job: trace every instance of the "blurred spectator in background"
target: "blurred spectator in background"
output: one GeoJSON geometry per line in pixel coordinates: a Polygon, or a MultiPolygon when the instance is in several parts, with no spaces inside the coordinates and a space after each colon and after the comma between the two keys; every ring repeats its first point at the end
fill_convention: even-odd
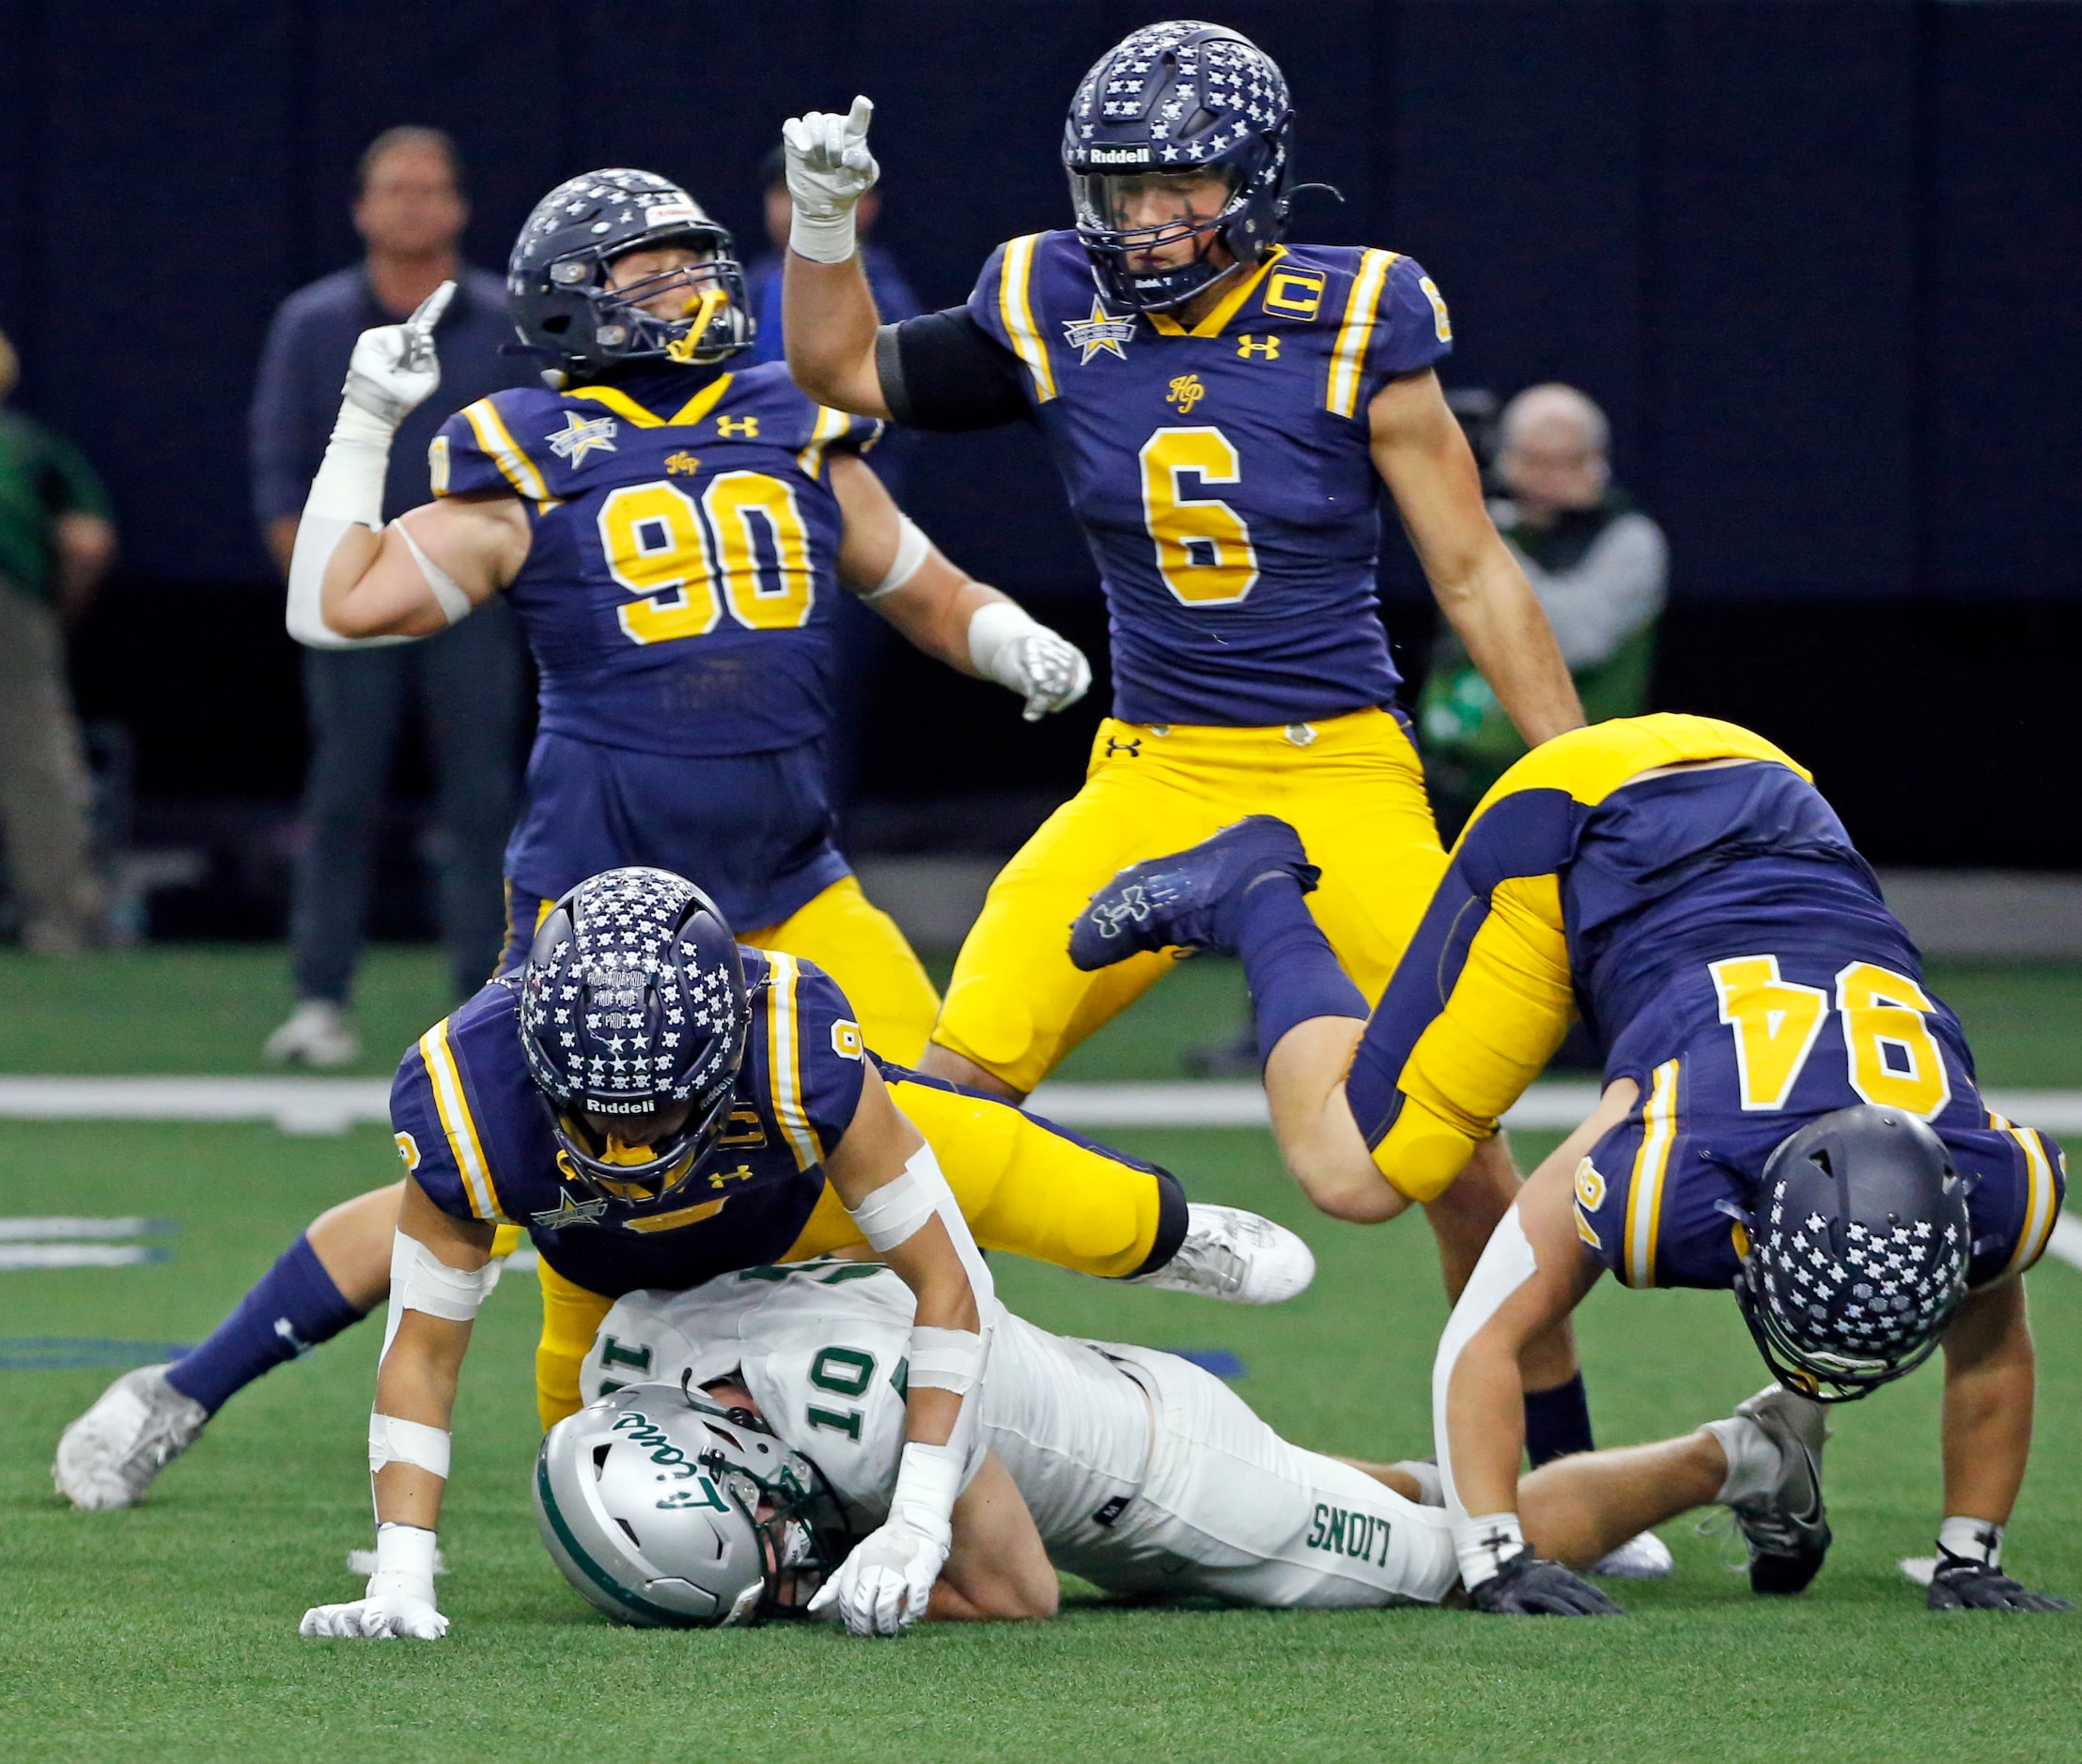
{"type": "MultiPolygon", "coordinates": [[[[854,595],[843,596],[832,628],[832,716],[827,759],[828,797],[840,821],[839,844],[850,849],[847,825],[856,797],[865,723],[891,641],[890,627],[854,595]]],[[[785,150],[777,143],[761,165],[765,225],[770,248],[746,266],[747,302],[758,321],[753,359],[755,364],[785,361],[782,306],[782,277],[793,209],[785,177],[785,150]]],[[[859,254],[884,324],[895,323],[920,314],[919,302],[890,253],[865,240],[880,208],[882,190],[878,185],[862,196],[855,209],[859,254]]],[[[892,430],[876,445],[868,462],[900,503],[917,438],[892,430]]]]}
{"type": "Polygon", "coordinates": [[[65,628],[84,611],[115,552],[115,536],[105,491],[85,458],[67,441],[7,404],[19,378],[19,363],[8,339],[0,334],[0,817],[24,948],[42,953],[68,953],[98,939],[102,931],[102,892],[92,865],[89,829],[90,779],[66,676],[65,628]]]}
{"type": "MultiPolygon", "coordinates": [[[[360,1048],[345,1012],[368,919],[373,846],[396,747],[411,703],[417,700],[431,749],[437,785],[432,847],[439,882],[439,916],[457,998],[470,995],[492,970],[504,936],[502,854],[514,813],[524,683],[520,642],[510,609],[500,596],[448,632],[423,642],[373,651],[303,651],[303,678],[313,747],[293,887],[291,935],[297,1008],[265,1044],[270,1059],[329,1066],[352,1061],[360,1048]]],[[[405,419],[391,455],[384,510],[386,520],[430,499],[427,447],[445,417],[484,395],[528,380],[526,362],[500,354],[512,336],[501,276],[460,263],[457,247],[468,217],[458,152],[447,135],[427,128],[396,128],[381,134],[362,158],[353,220],[367,248],[364,262],[297,290],[278,309],[266,343],[250,420],[255,505],[271,554],[287,575],[299,518],[335,417],[349,358],[362,330],[402,320],[446,278],[460,285],[437,332],[442,378],[439,394],[405,419]]]]}
{"type": "MultiPolygon", "coordinates": [[[[1552,383],[1530,387],[1508,402],[1499,418],[1496,474],[1505,498],[1490,505],[1498,528],[1517,556],[1544,609],[1591,722],[1646,711],[1655,628],[1666,600],[1668,549],[1659,528],[1609,482],[1608,421],[1594,402],[1575,388],[1552,383]]],[[[1427,778],[1442,838],[1453,839],[1487,789],[1527,750],[1458,640],[1446,631],[1435,644],[1418,711],[1427,778]]]]}
{"type": "MultiPolygon", "coordinates": [[[[785,148],[777,143],[761,164],[765,224],[770,248],[745,266],[747,300],[759,323],[753,360],[756,363],[783,361],[782,277],[793,210],[785,178],[785,148]]],[[[882,189],[878,186],[861,196],[855,211],[860,257],[884,324],[895,323],[921,313],[918,300],[889,252],[866,240],[881,205],[882,189]]]]}

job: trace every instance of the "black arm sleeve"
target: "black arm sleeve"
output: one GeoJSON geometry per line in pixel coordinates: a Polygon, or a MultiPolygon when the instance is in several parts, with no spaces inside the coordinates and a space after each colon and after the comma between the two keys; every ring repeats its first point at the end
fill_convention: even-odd
{"type": "Polygon", "coordinates": [[[877,367],[883,397],[896,424],[926,430],[960,431],[990,428],[1029,415],[1018,358],[979,326],[965,308],[956,307],[881,327],[876,345],[877,367]]]}

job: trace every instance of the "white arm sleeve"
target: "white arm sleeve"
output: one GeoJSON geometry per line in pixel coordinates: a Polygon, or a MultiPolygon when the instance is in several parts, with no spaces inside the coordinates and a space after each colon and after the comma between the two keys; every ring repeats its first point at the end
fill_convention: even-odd
{"type": "Polygon", "coordinates": [[[350,640],[332,631],[322,616],[322,586],[327,567],[348,528],[358,525],[380,533],[384,482],[395,426],[352,402],[345,400],[300,521],[288,577],[286,626],[290,636],[304,646],[331,649],[359,649],[415,641],[401,635],[350,640]]]}
{"type": "Polygon", "coordinates": [[[1623,643],[1658,616],[1665,601],[1669,548],[1659,529],[1647,517],[1632,512],[1616,518],[1608,525],[1576,565],[1566,570],[1548,571],[1521,555],[1519,559],[1549,621],[1565,665],[1573,671],[1595,666],[1610,658],[1623,643]]]}

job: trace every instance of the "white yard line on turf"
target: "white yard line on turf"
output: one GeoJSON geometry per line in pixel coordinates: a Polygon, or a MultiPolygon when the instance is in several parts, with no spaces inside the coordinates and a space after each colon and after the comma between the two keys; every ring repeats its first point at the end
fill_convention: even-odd
{"type": "Polygon", "coordinates": [[[157,1246],[85,1243],[0,1243],[0,1272],[64,1269],[126,1267],[168,1261],[172,1252],[157,1246]]]}
{"type": "MultiPolygon", "coordinates": [[[[388,1123],[388,1078],[198,1076],[0,1076],[0,1119],[60,1121],[271,1122],[287,1133],[338,1134],[361,1123],[388,1123]]],[[[1250,1081],[1048,1083],[1033,1093],[1034,1112],[1077,1128],[1262,1126],[1267,1119],[1263,1091],[1250,1081]]],[[[1589,1080],[1535,1083],[1504,1119],[1506,1126],[1526,1131],[1567,1130],[1579,1122],[1596,1102],[1597,1086],[1589,1080]]],[[[2007,1117],[2055,1134],[2082,1133],[2082,1089],[1988,1091],[1987,1104],[2007,1117]]]]}

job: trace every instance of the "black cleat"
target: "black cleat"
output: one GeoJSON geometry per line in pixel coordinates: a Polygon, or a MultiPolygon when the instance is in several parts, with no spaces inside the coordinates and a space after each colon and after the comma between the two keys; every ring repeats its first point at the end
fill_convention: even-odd
{"type": "Polygon", "coordinates": [[[1089,972],[1116,963],[1132,954],[1169,948],[1211,949],[1233,954],[1233,911],[1253,885],[1273,875],[1291,875],[1306,893],[1315,889],[1321,871],[1309,862],[1298,836],[1289,824],[1273,816],[1252,815],[1228,827],[1195,846],[1126,867],[1094,895],[1070,927],[1069,953],[1075,967],[1089,972]]]}
{"type": "Polygon", "coordinates": [[[1748,1548],[1750,1583],[1754,1593],[1789,1596],[1805,1590],[1823,1566],[1831,1540],[1822,1491],[1821,1456],[1827,1435],[1823,1406],[1775,1384],[1736,1407],[1735,1413],[1758,1424],[1779,1450],[1782,1469],[1772,1493],[1735,1504],[1732,1509],[1736,1526],[1748,1548]]]}

